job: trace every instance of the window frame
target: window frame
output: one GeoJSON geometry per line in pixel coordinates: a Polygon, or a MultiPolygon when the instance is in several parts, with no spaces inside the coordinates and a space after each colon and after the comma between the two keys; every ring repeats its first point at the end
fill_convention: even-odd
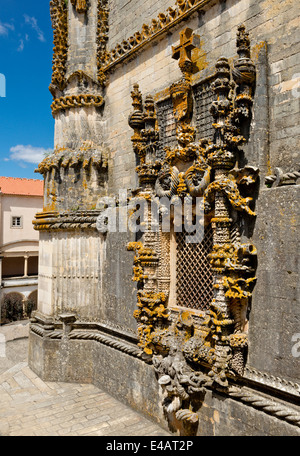
{"type": "Polygon", "coordinates": [[[11,216],[11,226],[9,226],[13,229],[22,229],[23,227],[23,217],[21,216],[11,216]],[[14,222],[15,219],[20,219],[20,225],[15,225],[14,222]]]}

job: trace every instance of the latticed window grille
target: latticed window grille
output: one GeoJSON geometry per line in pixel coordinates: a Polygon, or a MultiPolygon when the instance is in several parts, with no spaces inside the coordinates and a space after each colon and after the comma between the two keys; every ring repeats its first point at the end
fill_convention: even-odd
{"type": "Polygon", "coordinates": [[[169,147],[177,147],[176,130],[176,124],[173,109],[173,104],[171,99],[168,99],[161,102],[157,103],[157,115],[159,130],[159,139],[160,137],[159,145],[159,149],[157,152],[157,159],[164,159],[165,155],[164,148],[169,147]]]}
{"type": "Polygon", "coordinates": [[[208,309],[213,298],[213,280],[212,273],[208,258],[208,254],[211,252],[213,244],[213,233],[211,227],[205,227],[203,239],[197,243],[191,243],[187,242],[187,235],[184,231],[180,233],[176,233],[176,302],[178,306],[186,307],[204,311],[208,309]]]}
{"type": "Polygon", "coordinates": [[[195,120],[197,133],[199,138],[205,138],[213,140],[215,131],[213,125],[214,120],[210,111],[211,106],[214,99],[214,94],[212,89],[211,80],[204,82],[199,84],[193,88],[194,97],[195,101],[195,109],[196,115],[195,120]]]}

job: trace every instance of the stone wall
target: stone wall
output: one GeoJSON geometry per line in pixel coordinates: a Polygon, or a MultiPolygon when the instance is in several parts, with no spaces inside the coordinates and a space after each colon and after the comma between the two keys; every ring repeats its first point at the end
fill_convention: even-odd
{"type": "Polygon", "coordinates": [[[299,358],[293,349],[295,335],[299,334],[299,308],[295,305],[299,294],[297,240],[299,187],[297,183],[299,130],[299,74],[298,9],[297,0],[274,2],[270,0],[228,0],[191,2],[185,7],[179,1],[180,13],[175,20],[171,19],[157,32],[148,32],[147,38],[127,49],[124,41],[143,29],[176,4],[169,1],[143,2],[112,0],[108,4],[110,12],[107,51],[116,56],[103,63],[102,69],[108,79],[106,87],[95,81],[97,73],[95,54],[96,33],[96,0],[91,0],[87,15],[78,17],[69,3],[70,46],[66,68],[68,82],[62,94],[56,88],[56,96],[68,97],[91,93],[104,99],[97,107],[74,107],[55,113],[57,154],[43,167],[47,188],[44,213],[36,217],[36,227],[41,230],[41,250],[39,288],[39,309],[32,323],[30,337],[30,366],[46,380],[92,382],[167,426],[161,407],[162,391],[157,383],[152,365],[145,362],[142,351],[137,345],[136,321],[133,316],[136,305],[136,286],[131,280],[134,253],[126,251],[127,243],[136,239],[133,233],[99,233],[96,229],[96,220],[101,211],[100,196],[118,196],[120,190],[135,190],[138,185],[136,174],[136,161],[131,142],[132,131],[128,124],[128,117],[132,112],[131,90],[137,82],[143,95],[153,95],[158,111],[159,126],[165,145],[175,141],[169,87],[182,76],[177,61],[172,58],[172,46],[179,44],[179,31],[188,26],[200,37],[200,47],[191,53],[195,69],[191,81],[195,102],[193,123],[197,128],[198,140],[203,131],[213,134],[209,124],[210,82],[217,60],[222,56],[228,57],[231,65],[236,58],[236,32],[239,25],[244,22],[251,39],[252,57],[257,69],[257,76],[252,119],[248,141],[244,148],[240,164],[259,168],[259,184],[254,195],[257,217],[253,220],[246,218],[241,232],[243,242],[253,242],[258,252],[257,281],[250,305],[248,362],[241,385],[233,385],[227,392],[207,388],[205,395],[198,398],[200,423],[197,435],[299,435],[299,410],[295,404],[299,393],[299,358]],[[85,169],[79,156],[73,167],[57,170],[58,159],[72,159],[81,153],[89,155],[90,161],[98,154],[96,166],[93,161],[85,169]],[[74,71],[86,71],[86,75],[74,75],[74,71]],[[90,180],[86,180],[86,169],[90,169],[90,180]]]}
{"type": "MultiPolygon", "coordinates": [[[[207,77],[213,73],[216,60],[223,55],[232,59],[236,58],[235,41],[237,26],[243,22],[250,34],[252,49],[252,57],[256,62],[263,47],[266,54],[263,68],[258,67],[258,71],[263,71],[268,87],[263,83],[264,95],[259,91],[256,95],[251,139],[255,137],[256,124],[260,122],[268,115],[269,125],[268,130],[269,134],[265,144],[256,144],[255,150],[257,163],[264,174],[273,174],[275,166],[283,167],[285,172],[294,171],[297,164],[297,142],[299,138],[297,115],[288,115],[298,112],[299,108],[299,63],[297,63],[299,48],[297,40],[298,14],[297,2],[291,0],[274,4],[271,0],[228,0],[217,2],[207,2],[206,6],[193,14],[184,25],[192,28],[201,38],[201,52],[195,53],[194,58],[201,70],[193,77],[194,81],[207,77]],[[264,118],[262,119],[261,107],[263,107],[264,118]]],[[[171,81],[176,81],[181,77],[177,62],[171,58],[171,46],[178,45],[179,31],[183,26],[181,22],[178,27],[173,28],[161,39],[150,41],[135,57],[116,67],[110,77],[106,95],[105,116],[109,123],[106,133],[106,139],[110,147],[112,163],[111,190],[135,185],[135,163],[130,143],[131,132],[127,129],[127,119],[131,109],[130,93],[134,83],[138,82],[142,93],[157,95],[169,86],[171,81]]],[[[122,35],[118,43],[132,35],[136,31],[141,30],[140,21],[135,28],[127,24],[127,16],[122,13],[130,8],[134,16],[136,3],[132,1],[120,6],[118,15],[124,19],[121,23],[122,35]]],[[[162,2],[155,2],[156,10],[143,9],[142,22],[148,24],[162,12],[166,12],[169,5],[162,2]]],[[[116,47],[116,42],[109,33],[108,49],[116,47]]],[[[110,25],[113,32],[114,22],[110,25]]],[[[248,161],[253,163],[251,155],[248,161]]]]}
{"type": "MultiPolygon", "coordinates": [[[[244,163],[259,167],[260,173],[260,186],[256,205],[257,217],[253,227],[251,221],[244,233],[245,238],[251,239],[258,249],[257,285],[254,292],[250,321],[251,347],[249,351],[249,361],[253,367],[285,376],[297,381],[298,359],[292,356],[292,336],[299,331],[299,315],[296,306],[298,262],[296,227],[299,223],[298,189],[294,185],[271,189],[265,185],[265,176],[274,174],[275,167],[281,167],[284,173],[299,171],[298,147],[300,132],[298,118],[295,114],[299,109],[299,45],[297,41],[298,7],[296,1],[280,2],[243,0],[239,1],[210,2],[202,9],[194,13],[184,25],[192,28],[201,37],[201,52],[193,56],[201,70],[193,76],[194,84],[213,74],[215,61],[223,54],[231,59],[236,58],[235,37],[237,26],[243,22],[250,34],[253,60],[257,66],[257,81],[249,143],[244,148],[245,154],[244,163]],[[284,368],[286,362],[290,363],[292,370],[284,368]]],[[[152,94],[158,100],[163,98],[170,83],[181,78],[177,62],[172,57],[171,46],[177,45],[182,22],[160,40],[154,40],[144,47],[143,52],[115,67],[111,75],[106,97],[105,116],[109,121],[106,138],[110,151],[109,191],[114,192],[121,188],[136,187],[135,160],[130,141],[131,133],[127,127],[127,120],[132,108],[130,95],[133,84],[137,82],[143,95],[152,94]]],[[[167,6],[158,5],[157,10],[149,13],[146,7],[142,22],[148,24],[160,13],[167,10],[167,6]]],[[[122,38],[129,37],[133,32],[132,24],[128,25],[124,17],[122,24],[122,38]]],[[[115,41],[110,39],[107,48],[115,46],[115,41]]],[[[120,13],[130,6],[130,2],[120,8],[120,13]]]]}

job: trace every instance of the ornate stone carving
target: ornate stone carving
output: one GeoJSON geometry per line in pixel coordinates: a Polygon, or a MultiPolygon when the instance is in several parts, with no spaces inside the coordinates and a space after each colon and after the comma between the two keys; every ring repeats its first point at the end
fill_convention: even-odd
{"type": "Polygon", "coordinates": [[[137,158],[137,166],[136,170],[140,180],[140,184],[144,186],[155,182],[161,165],[156,158],[156,154],[158,149],[158,133],[157,120],[154,105],[154,101],[152,97],[148,96],[143,104],[141,92],[140,93],[138,84],[135,84],[131,94],[133,102],[132,105],[134,109],[133,113],[129,117],[129,124],[134,131],[134,134],[131,139],[132,140],[133,148],[137,158]]]}
{"type": "Polygon", "coordinates": [[[92,106],[98,108],[104,105],[104,101],[103,97],[99,95],[87,94],[83,94],[81,95],[74,95],[70,96],[62,97],[55,99],[51,106],[53,116],[58,112],[62,110],[67,110],[73,108],[88,107],[92,106]]]}
{"type": "Polygon", "coordinates": [[[207,0],[177,0],[174,7],[169,7],[167,11],[163,13],[159,13],[158,17],[152,20],[150,25],[144,24],[141,30],[136,32],[129,38],[116,45],[114,49],[110,50],[106,55],[103,71],[106,73],[112,70],[116,64],[124,60],[130,56],[151,40],[155,39],[166,33],[174,26],[184,19],[190,16],[194,12],[201,8],[207,0]]]}
{"type": "MultiPolygon", "coordinates": [[[[67,84],[66,77],[66,68],[68,48],[68,9],[66,0],[51,0],[50,5],[50,9],[54,38],[53,61],[53,67],[52,80],[49,89],[55,99],[57,90],[58,90],[61,96],[67,84]]],[[[103,64],[107,57],[106,47],[108,38],[108,17],[109,15],[108,0],[98,0],[97,34],[96,40],[97,48],[97,65],[98,69],[97,76],[97,83],[102,86],[106,86],[107,78],[103,71],[103,64]]],[[[89,0],[71,0],[72,4],[78,13],[86,13],[89,7],[89,0]]]]}
{"type": "Polygon", "coordinates": [[[53,71],[51,84],[49,88],[52,94],[54,95],[55,89],[63,90],[65,86],[66,63],[67,59],[68,43],[68,11],[66,2],[63,0],[50,0],[50,11],[54,36],[53,63],[53,71]]]}
{"type": "Polygon", "coordinates": [[[251,60],[249,38],[244,26],[240,26],[237,33],[238,59],[234,62],[233,77],[228,60],[224,57],[217,61],[215,74],[211,82],[211,88],[215,98],[210,109],[213,117],[214,138],[195,141],[195,129],[192,124],[193,104],[190,76],[192,69],[190,53],[194,45],[192,30],[187,29],[182,32],[180,45],[173,49],[173,57],[178,59],[184,78],[170,87],[175,120],[178,146],[165,148],[165,159],[156,160],[156,154],[159,149],[154,106],[151,97],[147,99],[148,107],[144,106],[141,94],[136,84],[132,93],[134,111],[128,121],[134,132],[132,139],[133,149],[141,165],[137,169],[140,179],[139,198],[143,198],[149,203],[150,198],[165,197],[175,204],[187,197],[195,204],[195,197],[204,196],[207,221],[213,227],[213,247],[208,257],[210,262],[213,280],[213,297],[208,308],[203,311],[183,311],[173,310],[169,291],[165,288],[163,294],[158,291],[159,273],[161,233],[146,231],[140,242],[128,247],[136,251],[134,263],[134,278],[138,283],[138,310],[134,313],[139,325],[140,345],[152,360],[165,395],[163,403],[166,413],[172,413],[177,421],[183,420],[185,426],[197,423],[197,416],[192,405],[193,395],[203,392],[203,387],[217,385],[228,388],[228,378],[243,375],[246,348],[248,344],[245,315],[255,282],[256,250],[252,244],[241,244],[233,218],[238,221],[236,211],[254,216],[252,196],[244,196],[252,193],[259,169],[249,166],[243,169],[235,168],[240,152],[239,148],[246,140],[239,127],[251,117],[252,95],[255,78],[255,68],[251,60]],[[152,171],[151,179],[145,181],[141,176],[141,168],[146,172],[152,171]]]}
{"type": "Polygon", "coordinates": [[[98,9],[97,32],[97,68],[98,66],[97,78],[100,85],[105,86],[107,83],[107,77],[103,70],[104,64],[108,57],[107,49],[108,33],[109,28],[108,24],[109,12],[109,4],[108,0],[98,0],[98,9]]]}
{"type": "Polygon", "coordinates": [[[177,60],[179,60],[179,66],[183,74],[185,80],[189,81],[192,73],[193,65],[191,58],[191,51],[197,47],[200,42],[199,37],[193,34],[193,29],[187,28],[180,33],[180,44],[177,46],[172,46],[172,57],[177,60]]]}
{"type": "Polygon", "coordinates": [[[73,213],[69,211],[70,212],[57,213],[59,212],[43,212],[36,214],[33,224],[35,230],[40,231],[46,230],[47,231],[52,230],[59,231],[63,230],[67,230],[71,231],[77,229],[91,229],[96,230],[97,219],[101,211],[93,210],[95,211],[77,211],[73,213]]]}
{"type": "Polygon", "coordinates": [[[71,4],[76,8],[77,13],[81,13],[79,14],[85,13],[87,12],[89,4],[89,1],[87,0],[71,0],[71,4]]]}

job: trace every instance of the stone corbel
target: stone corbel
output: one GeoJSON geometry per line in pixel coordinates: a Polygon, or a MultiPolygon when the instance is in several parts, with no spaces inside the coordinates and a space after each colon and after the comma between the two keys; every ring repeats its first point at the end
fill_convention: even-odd
{"type": "Polygon", "coordinates": [[[74,314],[63,314],[59,315],[59,320],[62,321],[63,325],[63,338],[68,338],[69,334],[72,330],[73,329],[73,325],[77,319],[76,315],[74,314]]]}

